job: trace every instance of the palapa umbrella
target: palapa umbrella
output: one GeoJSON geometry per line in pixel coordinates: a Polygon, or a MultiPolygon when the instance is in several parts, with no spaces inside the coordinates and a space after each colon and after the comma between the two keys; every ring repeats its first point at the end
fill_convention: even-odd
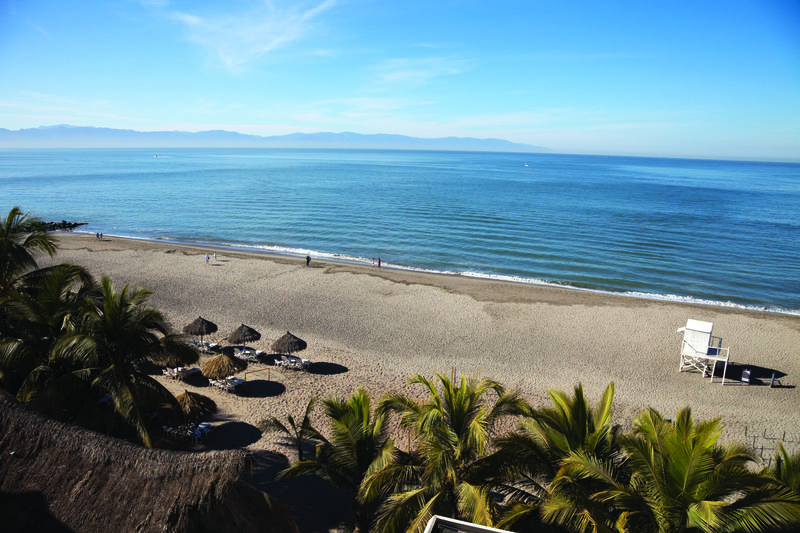
{"type": "Polygon", "coordinates": [[[291,354],[295,352],[303,350],[307,348],[307,343],[303,340],[299,338],[287,331],[286,333],[274,342],[271,346],[271,348],[274,352],[279,353],[291,354]]]}
{"type": "Polygon", "coordinates": [[[240,344],[243,346],[243,350],[246,350],[246,342],[256,341],[261,338],[261,333],[250,327],[242,324],[229,336],[228,341],[233,344],[240,344]]]}
{"type": "Polygon", "coordinates": [[[217,325],[212,322],[201,317],[199,317],[188,325],[183,328],[183,332],[189,335],[196,336],[200,336],[202,342],[204,335],[216,332],[218,329],[217,325]]]}
{"type": "Polygon", "coordinates": [[[195,421],[207,418],[217,411],[217,405],[211,398],[194,392],[189,392],[185,390],[184,393],[178,395],[176,398],[186,416],[191,420],[195,421]]]}
{"type": "Polygon", "coordinates": [[[223,353],[202,362],[200,366],[203,375],[210,379],[224,379],[247,368],[247,362],[223,353]]]}

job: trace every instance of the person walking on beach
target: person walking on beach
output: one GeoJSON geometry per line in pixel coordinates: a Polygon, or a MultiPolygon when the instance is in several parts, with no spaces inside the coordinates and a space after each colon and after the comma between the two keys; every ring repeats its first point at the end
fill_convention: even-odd
{"type": "Polygon", "coordinates": [[[207,265],[209,263],[209,259],[210,259],[208,254],[206,252],[205,257],[205,261],[207,265]]]}
{"type": "Polygon", "coordinates": [[[377,265],[379,269],[381,266],[381,258],[379,257],[377,261],[377,265]]]}
{"type": "Polygon", "coordinates": [[[217,260],[217,254],[215,250],[213,254],[214,255],[215,263],[217,260]]]}
{"type": "Polygon", "coordinates": [[[306,256],[306,265],[307,267],[310,266],[310,262],[311,260],[310,256],[306,256]]]}

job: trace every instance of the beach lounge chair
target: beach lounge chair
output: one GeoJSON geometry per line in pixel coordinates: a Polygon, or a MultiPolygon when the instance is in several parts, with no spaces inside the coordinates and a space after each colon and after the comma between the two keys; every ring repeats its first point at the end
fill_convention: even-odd
{"type": "Polygon", "coordinates": [[[712,336],[713,323],[689,319],[686,325],[676,331],[685,333],[681,347],[679,371],[693,368],[702,372],[704,377],[710,371],[712,384],[717,363],[725,362],[722,380],[723,386],[725,381],[730,348],[721,348],[721,338],[712,336]]]}

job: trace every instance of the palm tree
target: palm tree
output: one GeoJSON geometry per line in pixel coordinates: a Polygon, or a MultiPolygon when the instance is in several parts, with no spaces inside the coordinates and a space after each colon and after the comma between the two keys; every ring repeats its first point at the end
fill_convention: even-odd
{"type": "Polygon", "coordinates": [[[484,525],[493,525],[496,516],[492,490],[495,483],[489,456],[495,424],[506,417],[521,414],[527,405],[517,392],[507,392],[498,382],[487,378],[463,377],[456,383],[443,374],[437,374],[438,384],[420,375],[413,376],[409,382],[425,385],[429,394],[427,402],[419,403],[405,396],[391,393],[381,403],[379,411],[399,413],[401,425],[414,433],[418,449],[405,453],[398,453],[393,462],[371,476],[365,486],[365,493],[377,495],[381,489],[393,491],[378,511],[376,530],[380,532],[408,531],[420,533],[433,515],[442,515],[484,525]]]}
{"type": "Polygon", "coordinates": [[[24,274],[37,268],[36,254],[45,253],[52,257],[55,253],[56,247],[53,237],[39,225],[34,225],[40,220],[22,212],[20,208],[15,206],[9,212],[5,219],[0,219],[0,296],[4,295],[17,285],[24,274]]]}
{"type": "Polygon", "coordinates": [[[83,267],[72,265],[58,265],[43,272],[40,276],[28,278],[27,283],[0,297],[0,313],[5,314],[8,320],[8,330],[6,335],[0,339],[0,377],[6,390],[16,395],[23,383],[37,367],[45,364],[49,358],[52,347],[61,335],[74,329],[85,302],[98,297],[97,285],[91,276],[83,267]]]}
{"type": "MultiPolygon", "coordinates": [[[[509,481],[503,492],[507,497],[498,526],[507,528],[524,520],[537,520],[542,501],[550,497],[548,485],[557,475],[565,459],[577,451],[602,460],[611,460],[619,454],[616,439],[617,428],[612,424],[612,405],[615,387],[613,382],[607,386],[597,404],[593,408],[586,399],[581,382],[575,388],[572,398],[563,390],[553,389],[547,391],[553,403],[553,407],[544,407],[527,411],[517,430],[497,439],[496,443],[499,449],[495,459],[509,481]]],[[[590,489],[584,486],[583,491],[590,489]]]]}
{"type": "Polygon", "coordinates": [[[774,463],[771,467],[762,471],[762,474],[771,478],[793,491],[800,494],[800,453],[789,454],[784,447],[783,443],[779,443],[775,452],[774,463]]]}
{"type": "Polygon", "coordinates": [[[78,363],[81,369],[79,375],[91,380],[92,389],[109,397],[116,413],[133,426],[144,444],[149,447],[151,443],[145,422],[145,413],[154,410],[160,405],[166,403],[180,409],[173,395],[157,381],[141,371],[138,366],[144,362],[168,359],[187,365],[197,362],[198,353],[185,343],[182,336],[174,333],[162,313],[146,304],[151,292],[143,289],[131,289],[126,285],[119,293],[109,277],[103,276],[101,280],[102,298],[97,305],[87,306],[75,331],[61,337],[54,347],[51,362],[67,361],[78,363]]]}
{"type": "Polygon", "coordinates": [[[302,421],[298,424],[291,414],[287,416],[288,425],[284,424],[275,417],[262,420],[257,424],[258,429],[263,433],[272,432],[279,432],[286,435],[292,440],[296,447],[298,455],[298,461],[303,462],[303,444],[306,439],[318,439],[319,432],[311,425],[310,414],[318,397],[313,397],[309,401],[306,407],[302,421]]]}
{"type": "Polygon", "coordinates": [[[313,459],[296,463],[279,474],[278,479],[289,480],[304,476],[314,476],[326,480],[347,494],[352,499],[356,518],[355,532],[366,533],[369,529],[371,511],[374,501],[364,497],[361,491],[362,481],[369,475],[389,462],[394,449],[394,441],[387,436],[387,418],[385,414],[372,413],[370,395],[360,387],[347,399],[333,397],[323,401],[324,414],[330,419],[330,439],[319,433],[314,437],[322,441],[316,448],[313,459]]]}
{"type": "Polygon", "coordinates": [[[570,484],[576,480],[592,479],[604,487],[588,497],[589,505],[582,507],[573,499],[568,507],[557,500],[544,504],[544,518],[553,522],[574,526],[575,522],[597,524],[583,530],[606,531],[610,530],[673,533],[686,531],[711,532],[757,532],[800,525],[800,508],[796,494],[765,482],[765,478],[748,467],[757,459],[752,451],[741,444],[719,445],[717,441],[722,431],[719,418],[695,424],[688,407],[681,410],[673,423],[651,408],[634,419],[634,433],[620,437],[620,445],[626,456],[625,467],[631,470],[629,480],[616,466],[595,460],[585,454],[573,453],[566,460],[553,485],[570,484]],[[599,503],[614,511],[600,516],[593,513],[599,503]]]}

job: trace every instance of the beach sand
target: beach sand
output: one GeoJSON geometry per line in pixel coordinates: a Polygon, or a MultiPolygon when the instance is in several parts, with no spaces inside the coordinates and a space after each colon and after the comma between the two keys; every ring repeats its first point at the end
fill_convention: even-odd
{"type": "MultiPolygon", "coordinates": [[[[242,323],[257,329],[263,337],[251,345],[270,354],[269,345],[288,330],[309,343],[301,356],[314,362],[309,373],[254,364],[238,375],[248,382],[239,396],[211,389],[203,383],[163,382],[176,393],[188,389],[213,397],[221,410],[212,422],[215,446],[248,448],[261,458],[253,482],[290,504],[302,531],[336,530],[340,516],[321,517],[307,497],[310,490],[325,490],[311,481],[297,489],[273,482],[270,477],[287,463],[270,450],[296,461],[296,452],[277,435],[261,435],[254,427],[264,417],[302,416],[307,401],[314,396],[348,395],[360,386],[366,388],[376,400],[391,389],[422,397],[422,387],[406,384],[412,374],[473,374],[494,378],[509,388],[517,388],[535,407],[550,403],[545,391],[555,387],[571,392],[580,381],[590,402],[595,403],[609,382],[615,382],[614,421],[628,428],[634,416],[650,405],[669,417],[687,405],[699,421],[720,416],[726,428],[721,439],[748,442],[769,457],[777,439],[785,439],[790,450],[800,448],[800,390],[800,321],[798,317],[683,304],[584,291],[317,261],[306,267],[305,259],[246,253],[224,249],[205,248],[104,236],[102,241],[87,235],[60,234],[57,261],[85,265],[94,275],[109,274],[120,289],[126,283],[152,290],[151,304],[163,311],[177,331],[201,315],[219,325],[219,331],[205,339],[227,345],[225,338],[242,323]],[[682,334],[676,332],[690,318],[714,322],[714,332],[731,351],[726,385],[693,372],[678,372],[682,334]],[[739,381],[743,368],[752,369],[751,385],[739,381]],[[773,371],[781,386],[769,387],[773,371]]],[[[332,493],[324,495],[331,507],[347,504],[332,493]]],[[[326,428],[319,407],[312,418],[320,429],[326,428]]]]}

